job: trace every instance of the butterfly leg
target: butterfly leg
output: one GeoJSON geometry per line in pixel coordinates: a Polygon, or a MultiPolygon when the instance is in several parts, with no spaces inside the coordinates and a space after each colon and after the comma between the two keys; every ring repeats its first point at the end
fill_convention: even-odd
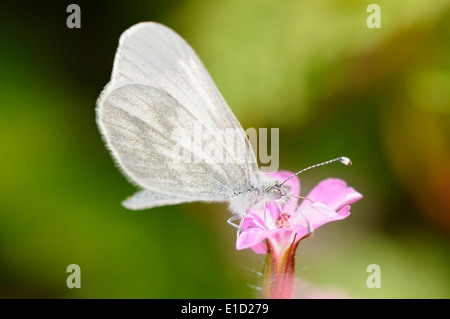
{"type": "Polygon", "coordinates": [[[292,197],[299,199],[305,200],[305,199],[311,202],[312,203],[314,203],[312,200],[307,197],[300,196],[296,196],[292,195],[292,197]]]}
{"type": "Polygon", "coordinates": [[[232,217],[227,220],[227,223],[232,226],[239,229],[240,225],[240,224],[238,225],[234,223],[233,222],[241,217],[240,216],[239,214],[234,214],[232,217]]]}
{"type": "Polygon", "coordinates": [[[312,236],[314,232],[314,230],[306,217],[303,213],[299,208],[297,204],[297,208],[296,210],[300,213],[302,217],[305,221],[307,226],[308,231],[308,235],[306,236],[312,236]]]}
{"type": "Polygon", "coordinates": [[[237,238],[240,234],[242,230],[242,225],[245,218],[245,214],[244,216],[241,216],[240,222],[238,227],[237,236],[237,238]]]}
{"type": "Polygon", "coordinates": [[[235,214],[227,220],[227,223],[232,226],[238,229],[237,232],[236,236],[236,240],[237,240],[241,232],[242,223],[244,219],[243,215],[242,218],[239,214],[235,214]],[[238,219],[240,218],[240,220],[239,225],[238,225],[234,223],[233,222],[238,219]]]}
{"type": "Polygon", "coordinates": [[[263,213],[264,219],[264,225],[268,225],[266,223],[266,214],[267,202],[265,202],[264,205],[264,215],[263,213]]]}

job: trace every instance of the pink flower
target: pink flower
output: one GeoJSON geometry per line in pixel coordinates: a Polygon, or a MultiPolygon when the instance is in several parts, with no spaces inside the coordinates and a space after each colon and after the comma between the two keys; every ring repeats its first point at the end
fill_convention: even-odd
{"type": "MultiPolygon", "coordinates": [[[[242,223],[242,230],[237,240],[236,249],[252,248],[257,254],[267,254],[266,240],[269,241],[275,253],[283,251],[290,246],[298,243],[301,239],[310,234],[309,227],[312,231],[329,222],[343,219],[350,215],[350,205],[363,197],[363,196],[352,188],[347,186],[345,181],[333,178],[329,178],[320,182],[306,197],[297,208],[298,199],[294,197],[281,209],[275,202],[269,202],[264,213],[264,206],[254,208],[248,211],[242,223]]],[[[291,188],[291,194],[298,197],[300,193],[300,183],[298,177],[293,177],[285,183],[291,188]]],[[[287,171],[280,171],[267,175],[281,183],[294,173],[287,171]]]]}
{"type": "MultiPolygon", "coordinates": [[[[242,221],[241,232],[237,238],[236,249],[252,248],[257,254],[267,254],[264,272],[263,291],[264,296],[268,298],[292,298],[295,290],[295,275],[294,271],[295,261],[295,252],[300,240],[310,235],[312,231],[329,222],[346,218],[350,213],[350,205],[363,197],[351,187],[347,187],[346,182],[339,179],[329,178],[322,181],[303,200],[300,205],[297,205],[300,192],[300,182],[296,176],[286,181],[293,196],[284,206],[280,206],[275,202],[270,202],[263,206],[250,209],[242,221]]],[[[267,175],[281,183],[294,174],[287,171],[281,171],[276,173],[267,175]]]]}

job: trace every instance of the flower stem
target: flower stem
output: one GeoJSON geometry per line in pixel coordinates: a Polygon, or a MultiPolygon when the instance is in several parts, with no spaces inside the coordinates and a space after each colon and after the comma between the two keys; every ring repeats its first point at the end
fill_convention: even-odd
{"type": "Polygon", "coordinates": [[[275,299],[290,299],[293,297],[295,286],[295,252],[298,245],[299,241],[295,242],[295,237],[290,245],[280,251],[276,250],[274,245],[268,239],[266,240],[267,248],[266,263],[265,261],[263,291],[264,298],[275,299]]]}

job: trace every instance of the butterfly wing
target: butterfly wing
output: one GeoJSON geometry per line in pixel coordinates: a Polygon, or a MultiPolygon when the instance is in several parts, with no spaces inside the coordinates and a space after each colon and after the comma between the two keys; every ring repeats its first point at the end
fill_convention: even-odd
{"type": "Polygon", "coordinates": [[[170,205],[188,202],[193,201],[185,198],[179,197],[172,195],[167,195],[152,191],[144,189],[135,193],[134,195],[127,199],[122,202],[122,203],[126,208],[134,210],[141,209],[145,209],[160,206],[170,205]]]}
{"type": "Polygon", "coordinates": [[[226,201],[233,197],[247,192],[256,186],[260,175],[254,154],[244,131],[220,94],[203,65],[190,46],[171,29],[156,23],[140,23],[125,31],[121,37],[115,59],[111,80],[100,96],[97,103],[97,120],[101,133],[117,164],[128,179],[145,190],[138,193],[123,203],[127,208],[138,209],[194,201],[226,201]]]}

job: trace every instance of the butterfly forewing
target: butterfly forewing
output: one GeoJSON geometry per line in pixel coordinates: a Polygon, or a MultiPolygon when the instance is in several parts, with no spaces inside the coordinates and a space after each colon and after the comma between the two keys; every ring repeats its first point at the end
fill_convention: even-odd
{"type": "Polygon", "coordinates": [[[249,191],[257,185],[260,174],[252,148],[241,126],[220,94],[203,65],[190,46],[171,29],[156,23],[140,23],[125,31],[120,40],[114,63],[112,78],[99,98],[97,109],[97,121],[106,142],[116,162],[128,179],[145,190],[124,203],[127,207],[135,209],[192,201],[226,201],[233,197],[249,191]]]}

